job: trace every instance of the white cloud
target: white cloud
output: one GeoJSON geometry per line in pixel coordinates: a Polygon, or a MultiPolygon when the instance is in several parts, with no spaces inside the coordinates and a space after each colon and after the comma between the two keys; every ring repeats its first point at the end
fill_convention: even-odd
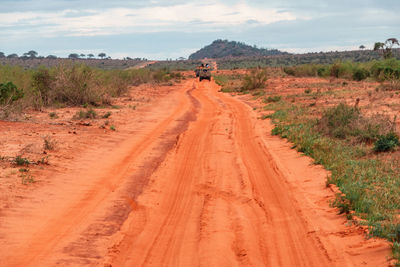
{"type": "Polygon", "coordinates": [[[6,27],[25,30],[29,28],[33,34],[44,36],[55,36],[61,34],[72,36],[85,36],[108,35],[128,33],[173,31],[198,32],[221,30],[226,28],[247,25],[263,25],[286,20],[295,20],[296,16],[289,12],[280,12],[276,9],[255,7],[243,2],[232,5],[225,4],[213,1],[204,1],[168,6],[158,6],[138,8],[114,8],[102,10],[78,10],[70,9],[57,12],[22,12],[0,13],[0,29],[6,27]]]}

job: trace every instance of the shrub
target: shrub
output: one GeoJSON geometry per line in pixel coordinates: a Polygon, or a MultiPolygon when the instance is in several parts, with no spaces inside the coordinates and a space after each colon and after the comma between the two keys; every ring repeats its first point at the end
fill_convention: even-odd
{"type": "Polygon", "coordinates": [[[245,91],[264,88],[267,80],[268,79],[266,70],[257,69],[253,69],[250,73],[244,77],[241,90],[245,91]]]}
{"type": "Polygon", "coordinates": [[[368,76],[369,78],[369,71],[367,69],[363,68],[358,68],[354,70],[353,75],[353,80],[360,81],[366,79],[368,76]]]}
{"type": "Polygon", "coordinates": [[[73,119],[94,119],[98,116],[97,115],[96,111],[91,108],[90,109],[86,111],[84,110],[77,111],[75,115],[74,114],[73,119]]]}
{"type": "Polygon", "coordinates": [[[32,86],[33,92],[36,97],[35,96],[36,103],[35,103],[38,109],[39,108],[43,105],[48,105],[50,101],[50,93],[52,88],[52,84],[54,80],[54,79],[50,74],[49,70],[44,68],[39,68],[37,71],[32,74],[32,86]]]}
{"type": "Polygon", "coordinates": [[[67,104],[75,106],[78,105],[82,105],[88,103],[94,104],[100,100],[101,91],[99,89],[99,85],[96,80],[93,69],[89,68],[90,67],[84,65],[80,66],[75,65],[71,68],[63,66],[59,67],[56,72],[54,87],[52,92],[53,94],[53,99],[58,102],[67,104]]]}
{"type": "Polygon", "coordinates": [[[279,102],[282,98],[281,96],[269,96],[268,98],[264,98],[264,102],[267,103],[275,102],[279,102]]]}
{"type": "Polygon", "coordinates": [[[5,83],[1,83],[0,86],[0,104],[2,105],[6,105],[11,104],[11,103],[20,99],[24,96],[24,94],[21,89],[20,91],[12,82],[9,82],[5,83]]]}
{"type": "Polygon", "coordinates": [[[325,111],[322,117],[319,121],[320,129],[325,133],[334,137],[344,139],[349,135],[350,129],[350,124],[358,119],[360,113],[358,109],[349,106],[341,102],[340,104],[325,111]]]}
{"type": "Polygon", "coordinates": [[[58,116],[56,112],[50,112],[49,115],[50,118],[54,119],[58,118],[58,116]]]}
{"type": "Polygon", "coordinates": [[[46,150],[50,150],[50,151],[55,149],[57,144],[56,140],[52,139],[51,136],[45,136],[44,138],[43,136],[43,141],[44,141],[43,145],[43,149],[46,150]]]}
{"type": "Polygon", "coordinates": [[[353,70],[354,66],[353,63],[349,62],[337,62],[330,66],[330,74],[332,77],[341,78],[351,79],[353,76],[353,70]]]}
{"type": "Polygon", "coordinates": [[[381,135],[385,135],[393,131],[394,127],[394,123],[386,116],[377,114],[370,117],[363,116],[358,109],[342,103],[338,105],[328,109],[324,112],[321,118],[318,122],[318,126],[320,131],[325,134],[336,138],[343,139],[353,137],[359,142],[372,143],[381,135]]]}
{"type": "Polygon", "coordinates": [[[400,145],[399,138],[397,134],[393,132],[387,133],[389,134],[379,136],[377,141],[375,142],[374,147],[374,151],[377,152],[382,152],[391,151],[395,149],[396,147],[400,145]]]}
{"type": "Polygon", "coordinates": [[[373,64],[371,68],[371,72],[374,78],[379,81],[391,80],[396,79],[400,79],[400,60],[397,60],[393,58],[389,59],[380,61],[375,61],[373,64]]]}
{"type": "Polygon", "coordinates": [[[24,158],[19,155],[15,158],[14,162],[17,166],[21,166],[28,165],[30,164],[29,160],[26,158],[24,158]]]}
{"type": "Polygon", "coordinates": [[[104,118],[108,118],[113,114],[111,112],[107,112],[101,117],[104,118]]]}

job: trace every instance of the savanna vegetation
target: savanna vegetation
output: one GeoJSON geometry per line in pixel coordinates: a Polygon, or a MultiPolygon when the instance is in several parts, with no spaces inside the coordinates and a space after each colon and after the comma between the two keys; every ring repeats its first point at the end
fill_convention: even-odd
{"type": "Polygon", "coordinates": [[[320,116],[311,111],[309,106],[292,103],[284,99],[265,105],[264,109],[274,111],[273,115],[269,115],[275,125],[272,134],[286,138],[293,143],[293,147],[314,159],[315,164],[321,164],[331,173],[327,180],[327,184],[334,184],[338,186],[343,194],[338,194],[332,204],[340,209],[340,213],[345,213],[350,221],[355,216],[362,218],[358,222],[368,226],[370,235],[381,237],[393,242],[393,254],[398,261],[400,257],[400,225],[398,219],[398,212],[400,208],[400,168],[396,160],[388,158],[387,154],[397,150],[399,145],[399,138],[396,132],[394,120],[381,114],[368,117],[362,114],[358,108],[342,103],[323,110],[320,116]]]}
{"type": "MultiPolygon", "coordinates": [[[[374,60],[378,60],[382,58],[382,53],[379,51],[370,50],[360,50],[336,52],[320,52],[301,54],[274,55],[270,56],[258,56],[232,57],[217,59],[219,70],[228,69],[241,69],[261,67],[276,67],[295,66],[305,64],[319,65],[333,64],[336,62],[344,62],[348,61],[360,63],[363,62],[369,62],[374,60]]],[[[400,59],[400,50],[393,48],[392,53],[393,58],[400,59]]]]}
{"type": "Polygon", "coordinates": [[[150,82],[163,83],[182,79],[180,73],[171,72],[167,70],[134,69],[126,70],[106,70],[90,67],[86,65],[62,64],[52,68],[42,67],[34,69],[25,69],[19,66],[0,66],[0,114],[1,118],[6,118],[19,112],[27,108],[31,108],[39,110],[44,107],[51,106],[55,107],[87,105],[97,106],[102,105],[110,105],[112,97],[117,97],[127,93],[130,85],[137,85],[150,82]]]}

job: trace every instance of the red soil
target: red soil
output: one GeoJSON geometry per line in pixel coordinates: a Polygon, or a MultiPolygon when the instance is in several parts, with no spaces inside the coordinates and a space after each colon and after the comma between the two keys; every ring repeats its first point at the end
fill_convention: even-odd
{"type": "MultiPolygon", "coordinates": [[[[11,183],[12,192],[1,200],[0,221],[0,266],[6,266],[98,266],[387,266],[390,249],[386,242],[376,239],[365,239],[364,229],[347,224],[345,217],[337,215],[337,210],[328,206],[335,194],[325,186],[326,171],[319,167],[311,165],[311,160],[292,150],[285,141],[270,135],[271,125],[257,118],[257,114],[247,104],[226,94],[218,92],[219,88],[214,82],[199,82],[189,79],[180,85],[163,90],[170,92],[154,99],[140,109],[128,112],[123,109],[114,118],[117,132],[77,125],[54,128],[54,135],[62,140],[66,152],[53,152],[59,156],[47,169],[33,168],[39,182],[27,187],[11,183]]],[[[23,135],[19,128],[29,135],[31,131],[41,131],[30,124],[0,123],[1,132],[7,131],[12,140],[13,132],[23,135]]]]}

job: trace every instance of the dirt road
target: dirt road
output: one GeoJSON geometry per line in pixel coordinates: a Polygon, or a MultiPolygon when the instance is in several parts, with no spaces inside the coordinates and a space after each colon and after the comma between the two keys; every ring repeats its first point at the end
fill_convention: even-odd
{"type": "Polygon", "coordinates": [[[91,146],[69,166],[70,173],[53,173],[52,182],[41,187],[12,208],[3,211],[0,216],[0,266],[234,266],[388,266],[389,246],[381,240],[365,239],[363,229],[347,224],[347,220],[328,205],[334,194],[325,185],[326,172],[319,167],[310,165],[311,161],[292,150],[286,142],[270,135],[271,126],[266,121],[258,120],[257,115],[248,105],[228,95],[218,92],[219,88],[214,82],[187,80],[171,94],[158,102],[145,117],[134,120],[116,137],[105,140],[101,146],[91,146]]]}

